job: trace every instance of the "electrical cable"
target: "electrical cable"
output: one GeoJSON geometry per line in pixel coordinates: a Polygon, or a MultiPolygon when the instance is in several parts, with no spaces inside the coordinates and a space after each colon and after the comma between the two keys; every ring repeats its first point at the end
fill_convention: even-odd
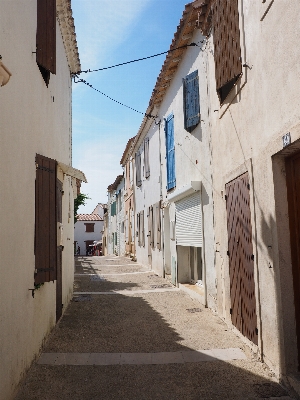
{"type": "Polygon", "coordinates": [[[74,83],[83,83],[88,86],[92,89],[98,92],[109,99],[119,104],[136,112],[142,114],[148,118],[151,118],[156,119],[157,117],[150,114],[144,113],[135,109],[120,102],[112,98],[101,91],[95,88],[89,83],[85,80],[84,79],[80,79],[77,81],[76,82],[75,77],[79,79],[78,75],[74,75],[74,79],[74,83]]]}
{"type": "Polygon", "coordinates": [[[192,42],[192,43],[177,47],[178,48],[173,49],[150,56],[137,59],[129,61],[122,63],[117,64],[112,66],[106,67],[101,68],[92,70],[90,69],[81,71],[76,74],[78,75],[82,73],[96,72],[113,68],[140,61],[148,59],[155,57],[175,51],[179,49],[185,48],[190,46],[194,46],[201,47],[196,44],[197,43],[192,42]]]}
{"type": "MultiPolygon", "coordinates": [[[[81,71],[76,74],[73,75],[74,79],[74,83],[83,83],[88,86],[92,89],[98,92],[109,99],[123,106],[147,117],[148,118],[153,118],[155,121],[157,117],[150,114],[144,113],[124,104],[112,98],[94,87],[90,83],[83,79],[80,79],[79,76],[82,73],[95,72],[105,70],[119,66],[125,65],[131,63],[137,62],[143,60],[155,57],[164,54],[175,51],[179,49],[185,48],[191,46],[195,46],[200,47],[197,43],[202,43],[205,41],[200,41],[196,43],[195,43],[193,42],[189,44],[184,45],[168,51],[160,53],[150,56],[134,60],[118,64],[108,67],[93,70],[89,69],[90,70],[81,71]],[[78,80],[77,82],[75,79],[76,77],[78,80]]],[[[206,45],[205,48],[200,50],[205,51],[206,45]]]]}

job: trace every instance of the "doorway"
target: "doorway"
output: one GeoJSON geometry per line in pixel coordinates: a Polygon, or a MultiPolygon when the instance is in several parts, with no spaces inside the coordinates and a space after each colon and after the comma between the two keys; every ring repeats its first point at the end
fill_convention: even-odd
{"type": "Polygon", "coordinates": [[[250,210],[250,188],[248,172],[247,172],[226,184],[226,197],[227,219],[228,241],[229,273],[230,277],[231,317],[233,325],[247,338],[257,345],[258,341],[255,288],[254,273],[254,260],[252,238],[251,211],[250,210]]]}
{"type": "Polygon", "coordinates": [[[293,285],[294,293],[295,316],[296,322],[297,345],[298,349],[298,371],[300,368],[300,151],[294,155],[286,159],[286,178],[287,188],[288,210],[289,217],[290,239],[292,266],[293,285]]]}

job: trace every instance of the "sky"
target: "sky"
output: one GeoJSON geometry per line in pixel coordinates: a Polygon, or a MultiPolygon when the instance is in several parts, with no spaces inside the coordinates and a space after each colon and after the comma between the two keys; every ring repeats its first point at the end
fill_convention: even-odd
{"type": "MultiPolygon", "coordinates": [[[[141,112],[135,112],[112,101],[82,83],[73,83],[73,166],[85,173],[88,183],[82,183],[81,192],[88,195],[91,199],[87,201],[86,205],[79,208],[79,213],[91,213],[98,203],[107,203],[107,188],[123,171],[120,162],[125,147],[129,139],[137,134],[158,76],[166,55],[162,55],[151,59],[98,72],[82,73],[80,77],[108,96],[141,112]]],[[[139,58],[150,56],[168,50],[187,1],[180,0],[71,0],[78,47],[82,70],[102,68],[139,58]]]]}

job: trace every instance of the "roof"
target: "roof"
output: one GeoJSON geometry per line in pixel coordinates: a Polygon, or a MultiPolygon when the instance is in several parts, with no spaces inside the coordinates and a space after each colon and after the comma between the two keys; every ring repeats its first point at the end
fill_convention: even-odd
{"type": "Polygon", "coordinates": [[[72,14],[71,4],[71,0],[56,0],[57,15],[60,27],[64,45],[68,63],[70,70],[72,74],[78,73],[81,69],[76,37],[74,21],[72,14]]]}
{"type": "Polygon", "coordinates": [[[135,136],[131,138],[128,141],[124,151],[121,159],[120,162],[121,165],[124,166],[127,160],[128,153],[131,149],[133,145],[135,137],[135,136]]]}
{"type": "Polygon", "coordinates": [[[169,51],[163,64],[151,96],[148,107],[137,135],[135,136],[134,146],[136,145],[149,119],[146,115],[155,115],[154,108],[160,105],[169,86],[188,47],[186,47],[190,44],[195,29],[199,29],[202,28],[202,24],[206,22],[208,6],[209,8],[213,0],[197,0],[187,4],[184,9],[182,17],[173,38],[169,51]],[[173,50],[179,47],[181,47],[179,50],[173,50]]]}
{"type": "Polygon", "coordinates": [[[118,175],[113,184],[109,185],[107,189],[108,191],[112,191],[116,190],[118,185],[119,185],[123,178],[123,173],[122,175],[118,175]]]}
{"type": "Polygon", "coordinates": [[[103,221],[103,218],[98,214],[78,214],[77,217],[77,221],[103,221]]]}
{"type": "Polygon", "coordinates": [[[107,208],[107,204],[102,203],[98,203],[97,205],[92,212],[92,214],[95,214],[96,211],[99,206],[103,208],[103,209],[106,208],[107,208]]]}

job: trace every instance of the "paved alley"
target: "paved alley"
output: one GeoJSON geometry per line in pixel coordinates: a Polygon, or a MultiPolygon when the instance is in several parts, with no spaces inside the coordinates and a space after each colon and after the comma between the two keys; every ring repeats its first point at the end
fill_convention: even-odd
{"type": "Polygon", "coordinates": [[[123,257],[108,256],[104,257],[76,257],[74,297],[62,318],[51,334],[40,357],[30,370],[16,400],[55,400],[68,399],[72,400],[113,399],[192,399],[252,399],[271,398],[290,399],[286,391],[274,381],[273,375],[265,365],[255,360],[251,353],[233,332],[215,315],[195,300],[146,268],[123,257]]]}

